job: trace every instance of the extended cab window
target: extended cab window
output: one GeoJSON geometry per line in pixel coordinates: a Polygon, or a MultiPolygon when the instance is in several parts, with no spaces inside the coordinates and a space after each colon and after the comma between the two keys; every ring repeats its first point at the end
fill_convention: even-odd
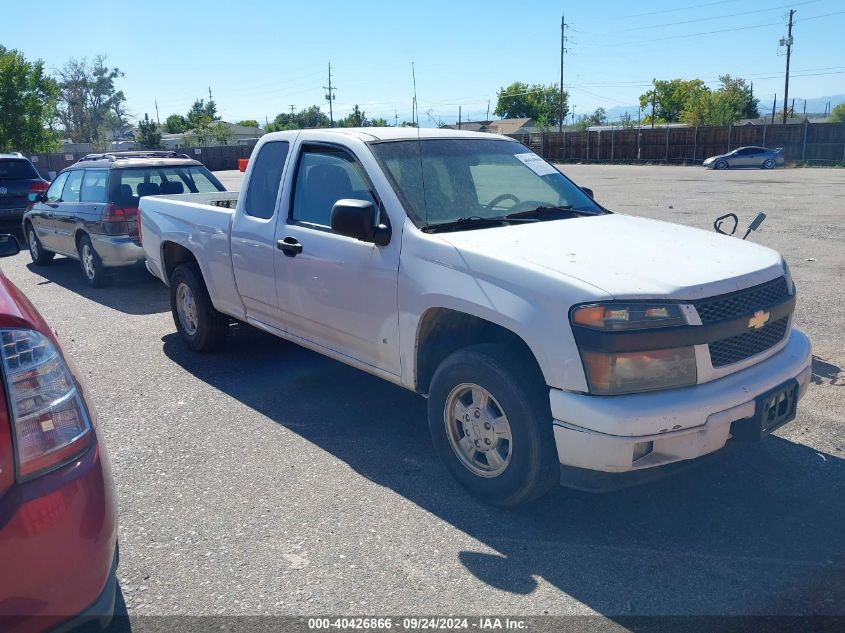
{"type": "Polygon", "coordinates": [[[61,201],[62,191],[66,182],[70,172],[64,172],[57,177],[52,183],[48,189],[46,196],[46,202],[55,203],[61,201]]]}
{"type": "Polygon", "coordinates": [[[246,198],[244,207],[246,214],[257,218],[268,219],[273,216],[275,208],[283,170],[289,149],[289,143],[285,141],[272,141],[263,145],[256,158],[251,174],[246,194],[246,198]]]}
{"type": "Polygon", "coordinates": [[[324,226],[330,226],[331,209],[338,200],[343,199],[365,200],[377,204],[373,197],[361,166],[350,154],[337,148],[322,148],[305,149],[301,152],[296,178],[293,205],[291,216],[293,220],[324,226]]]}

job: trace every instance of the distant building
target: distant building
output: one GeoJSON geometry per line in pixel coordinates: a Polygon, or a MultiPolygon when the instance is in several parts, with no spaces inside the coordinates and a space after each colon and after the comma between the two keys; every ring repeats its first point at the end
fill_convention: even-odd
{"type": "Polygon", "coordinates": [[[449,129],[466,131],[487,132],[499,134],[524,134],[537,132],[536,123],[532,118],[517,118],[515,119],[505,119],[489,121],[468,121],[454,124],[442,125],[440,129],[449,129]]]}
{"type": "MultiPolygon", "coordinates": [[[[221,123],[229,128],[231,133],[231,140],[222,145],[232,145],[249,144],[262,136],[265,132],[259,127],[247,127],[223,121],[215,123],[221,123]]],[[[162,144],[165,149],[177,149],[188,146],[189,147],[195,143],[192,133],[189,131],[184,133],[168,134],[162,134],[162,144]]],[[[205,145],[214,146],[222,144],[210,138],[206,141],[205,145]]]]}

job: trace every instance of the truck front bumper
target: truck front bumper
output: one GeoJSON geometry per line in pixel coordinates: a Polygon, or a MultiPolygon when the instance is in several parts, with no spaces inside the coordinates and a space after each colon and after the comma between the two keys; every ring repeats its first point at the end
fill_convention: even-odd
{"type": "Polygon", "coordinates": [[[91,235],[92,242],[95,250],[102,260],[104,266],[109,267],[115,267],[128,266],[145,260],[145,253],[143,248],[134,243],[128,235],[121,236],[91,235]]]}
{"type": "Polygon", "coordinates": [[[787,344],[781,351],[756,365],[714,381],[686,388],[657,392],[616,396],[593,396],[552,389],[550,393],[551,408],[554,419],[554,435],[561,466],[607,473],[622,473],[641,471],[703,456],[721,449],[731,437],[731,424],[755,416],[755,398],[793,379],[798,382],[798,398],[802,398],[810,381],[812,356],[808,338],[798,330],[792,330],[787,344]]]}

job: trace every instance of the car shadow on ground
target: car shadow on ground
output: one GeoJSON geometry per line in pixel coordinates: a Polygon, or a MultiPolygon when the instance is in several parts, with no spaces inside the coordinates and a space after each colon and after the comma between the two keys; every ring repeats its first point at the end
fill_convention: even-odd
{"type": "Polygon", "coordinates": [[[845,386],[845,371],[840,367],[832,363],[826,361],[814,355],[812,362],[812,380],[814,384],[822,385],[827,384],[835,386],[845,386]]]}
{"type": "MultiPolygon", "coordinates": [[[[162,282],[150,274],[142,264],[111,270],[106,286],[92,289],[83,279],[78,260],[58,256],[47,265],[36,265],[30,262],[26,267],[34,274],[45,278],[36,285],[55,284],[86,298],[118,311],[128,314],[141,315],[162,313],[170,310],[169,292],[162,282]]],[[[19,256],[29,257],[28,253],[19,256]]]]}
{"type": "Polygon", "coordinates": [[[600,495],[558,489],[536,504],[516,511],[499,510],[478,502],[456,484],[436,457],[428,435],[425,400],[412,393],[317,354],[245,326],[235,326],[226,350],[213,356],[189,353],[176,333],[163,338],[165,354],[194,375],[344,461],[362,476],[396,492],[497,552],[461,551],[458,558],[465,568],[488,585],[515,594],[530,594],[543,579],[595,611],[621,621],[627,616],[673,614],[845,614],[845,537],[845,460],[774,436],[762,443],[715,456],[679,474],[642,487],[600,495]],[[324,415],[327,384],[331,386],[332,415],[324,415]]]}

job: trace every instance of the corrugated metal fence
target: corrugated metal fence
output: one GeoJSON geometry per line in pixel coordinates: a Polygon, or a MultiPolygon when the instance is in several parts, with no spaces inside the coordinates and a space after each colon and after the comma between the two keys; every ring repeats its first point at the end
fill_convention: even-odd
{"type": "MultiPolygon", "coordinates": [[[[235,145],[192,148],[180,148],[175,150],[203,163],[211,171],[237,169],[237,162],[239,158],[248,158],[256,142],[244,145],[235,145]]],[[[88,152],[79,152],[75,153],[35,154],[28,156],[43,178],[51,179],[51,172],[57,173],[85,156],[88,152]]]]}
{"type": "Polygon", "coordinates": [[[740,146],[755,145],[773,148],[783,147],[785,159],[789,162],[803,162],[828,165],[845,164],[845,124],[807,123],[801,124],[750,125],[717,127],[666,127],[573,132],[550,132],[542,134],[511,135],[540,154],[549,161],[560,162],[633,162],[642,161],[681,164],[701,163],[707,157],[725,153],[740,146]]]}

